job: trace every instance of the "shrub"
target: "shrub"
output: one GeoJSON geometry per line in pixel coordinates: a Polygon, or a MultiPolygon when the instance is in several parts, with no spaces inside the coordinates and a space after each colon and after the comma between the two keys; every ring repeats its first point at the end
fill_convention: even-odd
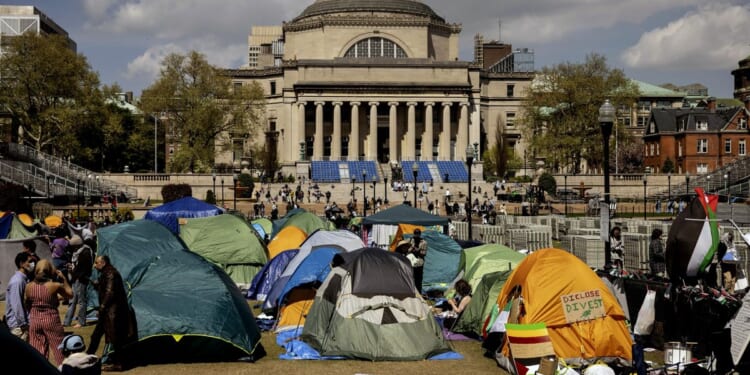
{"type": "Polygon", "coordinates": [[[245,189],[240,189],[240,193],[239,197],[244,198],[251,198],[254,190],[254,181],[253,177],[249,174],[244,173],[239,175],[239,186],[245,189]]]}
{"type": "Polygon", "coordinates": [[[214,192],[212,191],[214,190],[208,190],[206,193],[205,202],[211,204],[216,204],[216,197],[214,192]]]}
{"type": "Polygon", "coordinates": [[[538,184],[541,189],[546,192],[550,195],[555,196],[557,188],[555,178],[549,173],[545,172],[539,177],[538,184]]]}
{"type": "Polygon", "coordinates": [[[163,203],[167,203],[186,197],[192,196],[192,187],[188,184],[167,184],[162,187],[161,192],[163,200],[163,203]]]}

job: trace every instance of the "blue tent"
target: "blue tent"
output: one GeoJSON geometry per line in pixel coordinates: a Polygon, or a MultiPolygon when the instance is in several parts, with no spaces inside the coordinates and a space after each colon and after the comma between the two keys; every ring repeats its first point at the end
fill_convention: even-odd
{"type": "Polygon", "coordinates": [[[454,280],[460,271],[460,264],[462,248],[457,242],[450,237],[444,234],[434,231],[423,231],[422,238],[428,243],[428,249],[425,261],[423,279],[422,285],[424,290],[446,290],[454,280]]]}
{"type": "Polygon", "coordinates": [[[266,264],[255,276],[247,293],[247,298],[253,300],[264,301],[270,292],[273,285],[278,279],[289,263],[297,254],[299,250],[294,249],[292,250],[283,251],[266,264]]]}
{"type": "Polygon", "coordinates": [[[144,217],[144,219],[156,221],[162,224],[175,234],[179,233],[179,218],[197,218],[215,216],[223,213],[223,210],[218,207],[192,197],[186,197],[164,204],[148,211],[144,217]]]}

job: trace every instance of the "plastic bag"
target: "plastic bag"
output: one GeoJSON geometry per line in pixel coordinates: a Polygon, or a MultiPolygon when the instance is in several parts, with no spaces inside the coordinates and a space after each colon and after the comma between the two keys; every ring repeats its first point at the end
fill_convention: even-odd
{"type": "Polygon", "coordinates": [[[655,300],[656,292],[652,290],[648,290],[638,314],[635,326],[634,327],[634,334],[642,336],[649,335],[651,334],[654,325],[655,317],[655,300]]]}

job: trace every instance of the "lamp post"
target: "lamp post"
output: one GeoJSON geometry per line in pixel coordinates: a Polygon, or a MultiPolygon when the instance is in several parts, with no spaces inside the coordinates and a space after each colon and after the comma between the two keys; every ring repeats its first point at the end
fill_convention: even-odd
{"type": "Polygon", "coordinates": [[[690,174],[689,172],[686,172],[685,176],[686,186],[686,194],[688,197],[686,197],[687,200],[689,197],[689,190],[690,174]]]}
{"type": "Polygon", "coordinates": [[[670,201],[671,203],[671,179],[672,175],[671,172],[669,172],[667,178],[668,176],[668,205],[670,201]]]}
{"type": "Polygon", "coordinates": [[[222,175],[221,179],[220,184],[221,182],[221,207],[224,208],[224,179],[222,175]]]}
{"type": "Polygon", "coordinates": [[[216,177],[216,173],[214,172],[212,172],[212,179],[213,183],[212,188],[212,192],[214,196],[214,202],[215,204],[216,196],[216,177]]]}
{"type": "MultiPolygon", "coordinates": [[[[614,121],[615,109],[608,98],[603,105],[599,109],[599,121],[602,135],[604,158],[604,197],[606,206],[609,207],[610,203],[610,192],[609,169],[609,139],[611,135],[614,121]]],[[[607,234],[605,244],[605,268],[611,267],[611,246],[609,234],[609,218],[607,218],[606,229],[607,234]]]]}
{"type": "Polygon", "coordinates": [[[234,188],[233,201],[233,208],[235,212],[237,209],[237,202],[238,182],[238,177],[237,173],[234,173],[233,176],[233,184],[234,188]]]}
{"type": "Polygon", "coordinates": [[[413,207],[417,208],[417,181],[418,171],[419,167],[416,161],[412,164],[412,173],[414,182],[413,186],[414,196],[413,207]]]}
{"type": "Polygon", "coordinates": [[[354,204],[354,200],[355,196],[354,193],[355,189],[356,177],[351,178],[352,184],[351,194],[352,204],[354,204]]]}
{"type": "Polygon", "coordinates": [[[466,162],[468,169],[468,204],[465,209],[466,209],[467,220],[468,224],[468,240],[472,240],[472,223],[471,219],[472,203],[471,171],[472,165],[474,158],[474,149],[470,143],[466,149],[466,162]]]}
{"type": "MultiPolygon", "coordinates": [[[[373,190],[373,195],[372,197],[374,202],[376,199],[376,190],[377,176],[373,176],[372,178],[373,190]]],[[[373,212],[375,212],[375,205],[373,205],[373,212]]]]}
{"type": "Polygon", "coordinates": [[[46,190],[46,194],[48,199],[50,198],[50,181],[52,177],[53,176],[47,175],[46,178],[47,186],[46,190]]]}
{"type": "Polygon", "coordinates": [[[79,217],[80,213],[80,183],[81,181],[79,177],[76,181],[77,181],[76,186],[76,200],[77,208],[76,215],[76,219],[79,217]]]}
{"type": "Polygon", "coordinates": [[[644,220],[647,220],[647,179],[645,173],[642,180],[643,182],[643,194],[644,192],[643,198],[644,220]]]}
{"type": "Polygon", "coordinates": [[[389,203],[387,195],[387,192],[389,188],[388,181],[388,177],[384,177],[384,203],[387,205],[389,203]]]}
{"type": "Polygon", "coordinates": [[[362,173],[363,193],[363,217],[367,217],[367,208],[366,187],[366,181],[367,171],[363,169],[362,173]]]}
{"type": "Polygon", "coordinates": [[[706,178],[706,189],[710,194],[711,188],[711,175],[707,175],[706,178]]]}
{"type": "Polygon", "coordinates": [[[565,216],[567,219],[568,211],[568,201],[567,182],[567,174],[565,174],[564,177],[564,191],[563,195],[564,203],[564,210],[565,216]]]}

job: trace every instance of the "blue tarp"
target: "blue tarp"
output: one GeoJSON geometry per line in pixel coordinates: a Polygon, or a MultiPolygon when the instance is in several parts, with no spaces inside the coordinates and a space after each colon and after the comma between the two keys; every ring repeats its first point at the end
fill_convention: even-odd
{"type": "Polygon", "coordinates": [[[2,217],[0,217],[0,239],[6,239],[11,229],[14,216],[15,215],[11,213],[7,213],[2,217]]]}
{"type": "Polygon", "coordinates": [[[144,219],[156,221],[168,228],[172,233],[179,234],[179,218],[195,218],[215,216],[223,213],[223,210],[218,207],[192,197],[186,197],[164,204],[148,211],[144,217],[144,219]]]}
{"type": "Polygon", "coordinates": [[[246,297],[251,300],[264,301],[270,292],[274,284],[279,278],[284,271],[291,260],[293,258],[298,254],[299,250],[295,249],[291,250],[283,251],[266,264],[254,277],[246,297]]]}

